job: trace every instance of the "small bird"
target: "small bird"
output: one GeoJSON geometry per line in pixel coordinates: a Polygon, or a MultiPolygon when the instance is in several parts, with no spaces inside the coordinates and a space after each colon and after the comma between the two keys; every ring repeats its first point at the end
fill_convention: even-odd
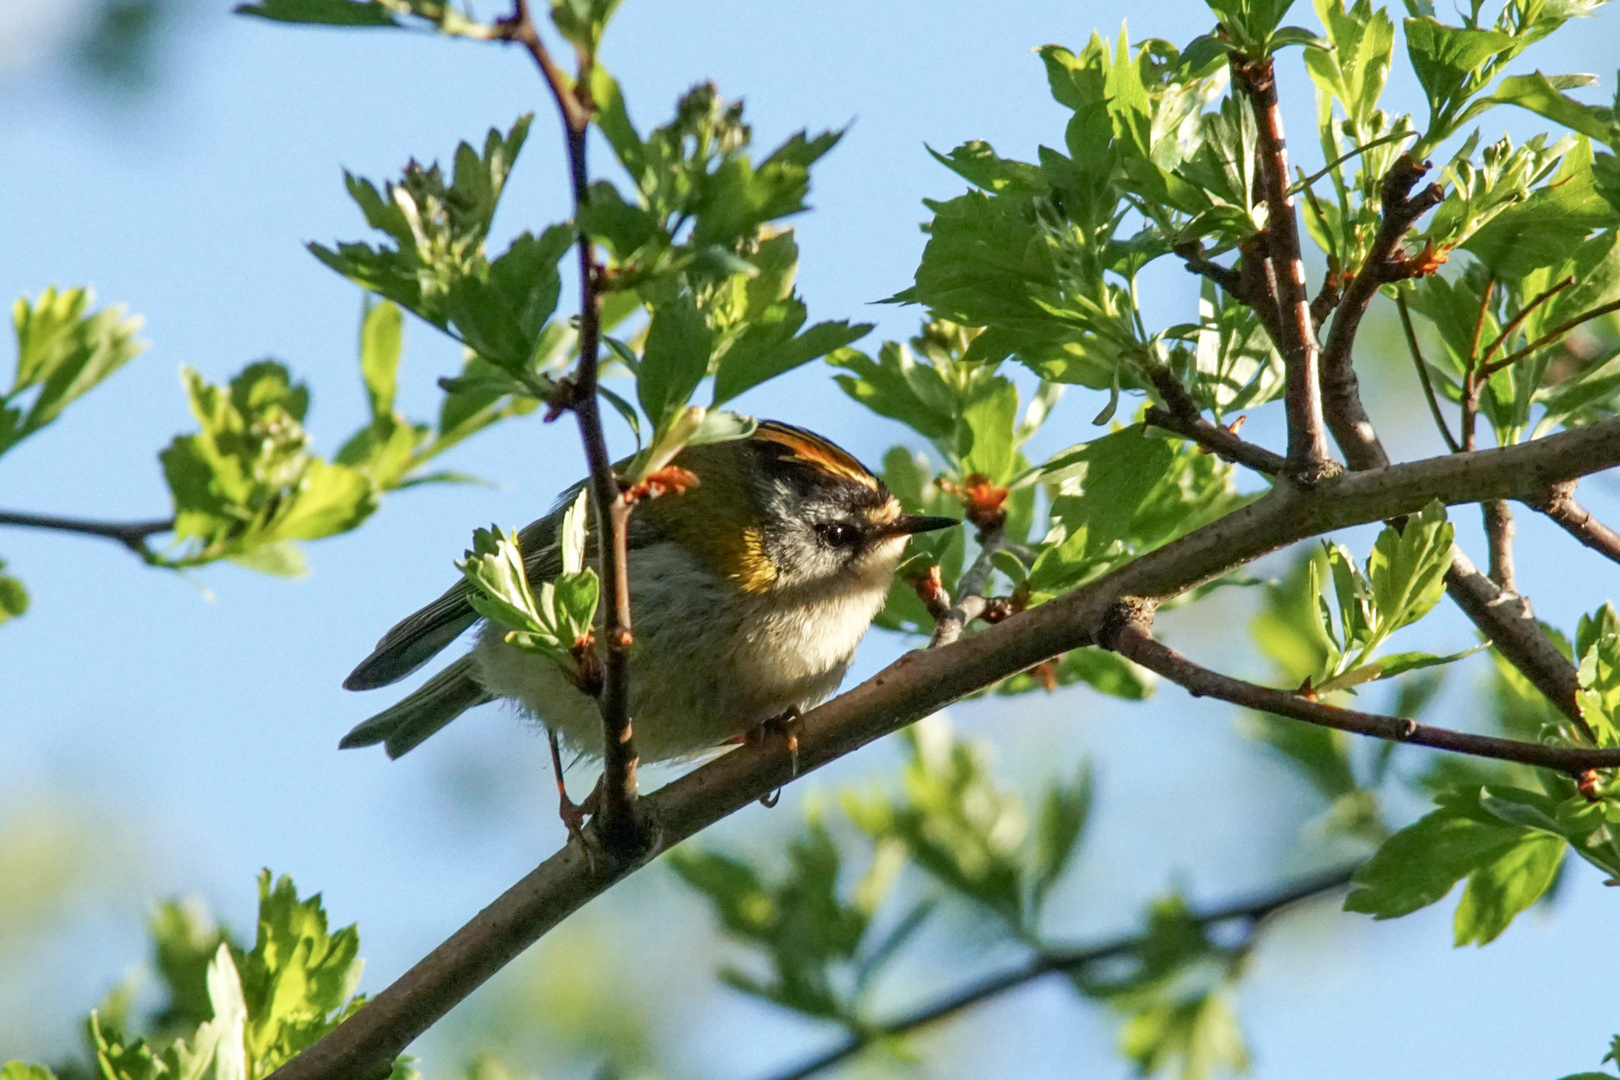
{"type": "MultiPolygon", "coordinates": [[[[849,454],[812,431],[764,420],[748,438],[685,448],[673,462],[698,478],[693,488],[638,504],[628,524],[628,564],[634,634],[629,697],[636,751],[644,762],[693,756],[820,703],[837,690],[858,644],[884,600],[909,535],[958,525],[952,518],[908,515],[879,479],[849,454]]],[[[497,698],[509,699],[575,752],[600,757],[603,730],[596,702],[549,659],[505,643],[503,626],[485,624],[473,649],[397,704],[356,726],[339,744],[343,749],[382,742],[391,758],[406,753],[466,710],[497,698]]],[[[389,631],[343,683],[350,690],[372,689],[399,681],[433,657],[478,620],[463,581],[389,631]]],[[[519,533],[527,575],[536,586],[561,573],[560,523],[578,485],[551,512],[519,533]]]]}

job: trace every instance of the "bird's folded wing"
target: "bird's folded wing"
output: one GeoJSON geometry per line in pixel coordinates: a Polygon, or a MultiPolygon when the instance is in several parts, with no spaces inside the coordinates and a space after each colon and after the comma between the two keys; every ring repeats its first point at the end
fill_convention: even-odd
{"type": "MultiPolygon", "coordinates": [[[[402,620],[386,633],[369,656],[352,671],[342,684],[348,690],[368,690],[391,684],[407,676],[444,649],[479,618],[468,599],[472,587],[465,581],[460,581],[431,603],[402,620]]],[[[553,579],[561,571],[561,556],[554,543],[559,515],[555,513],[532,523],[520,532],[519,539],[529,580],[535,584],[553,579]]]]}

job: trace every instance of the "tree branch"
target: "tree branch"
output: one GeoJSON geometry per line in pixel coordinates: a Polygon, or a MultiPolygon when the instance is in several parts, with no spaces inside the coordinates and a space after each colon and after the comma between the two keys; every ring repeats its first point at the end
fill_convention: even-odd
{"type": "Polygon", "coordinates": [[[1554,746],[1436,728],[1408,719],[1375,714],[1328,705],[1291,691],[1279,690],[1235,679],[1196,664],[1155,640],[1147,630],[1148,620],[1139,616],[1124,620],[1098,643],[1188,690],[1195,697],[1209,696],[1279,716],[1334,729],[1395,742],[1556,770],[1577,777],[1588,770],[1620,768],[1620,749],[1554,746]]]}
{"type": "Polygon", "coordinates": [[[1414,268],[1399,255],[1400,242],[1413,223],[1444,198],[1439,188],[1432,184],[1414,197],[1409,194],[1429,168],[1403,154],[1382,180],[1382,215],[1380,229],[1365,259],[1340,300],[1321,359],[1324,405],[1327,424],[1351,469],[1379,468],[1389,463],[1361,402],[1358,383],[1353,364],[1353,347],[1364,313],[1383,284],[1414,276],[1414,268]]]}
{"type": "Polygon", "coordinates": [[[1145,415],[1146,423],[1179,434],[1228,461],[1243,465],[1265,475],[1274,476],[1284,471],[1288,465],[1285,459],[1269,450],[1241,439],[1233,429],[1225,428],[1204,419],[1198,405],[1174,373],[1161,363],[1148,367],[1147,374],[1165,404],[1165,408],[1150,406],[1145,415]]]}
{"type": "Polygon", "coordinates": [[[1563,528],[1583,544],[1616,562],[1620,562],[1620,534],[1592,516],[1575,498],[1576,481],[1570,480],[1551,485],[1541,499],[1529,503],[1563,528]]]}
{"type": "MultiPolygon", "coordinates": [[[[634,750],[632,720],[629,711],[629,661],[633,640],[627,558],[627,525],[632,506],[623,494],[607,448],[598,402],[601,296],[601,276],[591,239],[581,230],[577,241],[582,292],[578,358],[567,401],[558,403],[574,411],[587,459],[600,548],[600,573],[605,603],[601,646],[603,680],[598,702],[603,722],[603,778],[599,836],[610,850],[624,855],[647,845],[638,814],[637,756],[634,750]]],[[[513,14],[498,24],[502,38],[522,44],[536,61],[555,99],[563,123],[577,223],[588,198],[587,138],[592,112],[588,89],[591,58],[580,53],[578,78],[570,80],[555,63],[538,34],[526,0],[515,0],[513,14]]]]}
{"type": "MultiPolygon", "coordinates": [[[[653,822],[648,850],[618,859],[592,858],[587,845],[570,844],[542,864],[329,1035],[277,1071],[276,1080],[353,1080],[381,1068],[478,985],[583,904],[672,846],[789,782],[964,697],[1059,654],[1096,642],[1110,616],[1127,596],[1154,605],[1298,540],[1333,530],[1418,512],[1434,497],[1456,504],[1495,498],[1530,499],[1554,483],[1620,465],[1620,418],[1611,418],[1527,443],[1336,476],[1309,492],[1278,484],[1272,492],[1085,585],[941,648],[908,653],[870,679],[802,716],[796,762],[784,740],[765,740],[733,749],[642,799],[642,810],[653,822]]],[[[600,830],[592,821],[587,838],[600,830]]]]}
{"type": "Polygon", "coordinates": [[[1515,576],[1512,545],[1516,532],[1512,511],[1506,502],[1501,500],[1491,500],[1482,504],[1483,522],[1489,548],[1489,578],[1505,592],[1517,594],[1515,576]]]}
{"type": "Polygon", "coordinates": [[[1258,61],[1232,61],[1233,85],[1248,97],[1256,116],[1261,184],[1267,205],[1268,250],[1282,330],[1280,345],[1286,368],[1285,408],[1287,413],[1289,470],[1295,480],[1309,487],[1333,473],[1324,431],[1319,365],[1319,345],[1311,313],[1293,197],[1290,192],[1288,159],[1272,61],[1269,57],[1258,61]]]}
{"type": "Polygon", "coordinates": [[[967,625],[984,613],[988,602],[984,593],[994,572],[993,555],[1006,544],[1004,517],[978,533],[980,551],[975,561],[959,579],[956,602],[937,620],[929,647],[934,648],[950,644],[958,639],[967,625]]]}
{"type": "MultiPolygon", "coordinates": [[[[908,1034],[949,1018],[969,1008],[1054,973],[1074,974],[1096,964],[1134,954],[1150,940],[1146,935],[1130,935],[1081,948],[1043,950],[1021,966],[984,978],[903,1016],[852,1035],[844,1044],[787,1072],[776,1075],[775,1080],[805,1080],[853,1057],[876,1042],[908,1034]]],[[[1246,924],[1251,936],[1264,921],[1286,908],[1324,896],[1348,885],[1357,866],[1351,865],[1307,877],[1263,895],[1227,903],[1192,916],[1191,921],[1203,929],[1238,920],[1246,924]]]]}
{"type": "Polygon", "coordinates": [[[128,523],[114,523],[50,516],[35,515],[0,511],[0,526],[24,527],[73,533],[110,539],[119,543],[144,560],[151,555],[146,543],[148,537],[173,530],[174,519],[128,523]]]}

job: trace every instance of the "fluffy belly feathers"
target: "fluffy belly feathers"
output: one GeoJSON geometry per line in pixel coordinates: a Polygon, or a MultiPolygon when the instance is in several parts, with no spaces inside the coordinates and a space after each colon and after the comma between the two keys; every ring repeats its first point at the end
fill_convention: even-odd
{"type": "MultiPolygon", "coordinates": [[[[635,645],[631,663],[630,703],[636,749],[644,761],[659,761],[699,753],[747,731],[794,706],[806,710],[831,696],[842,679],[862,635],[884,600],[886,583],[854,580],[811,596],[745,593],[731,583],[715,578],[675,545],[658,543],[629,554],[635,645]]],[[[501,629],[484,626],[474,653],[479,680],[490,693],[514,700],[524,713],[553,729],[570,748],[595,755],[601,750],[601,722],[594,700],[575,689],[550,660],[506,645],[501,629]]]]}

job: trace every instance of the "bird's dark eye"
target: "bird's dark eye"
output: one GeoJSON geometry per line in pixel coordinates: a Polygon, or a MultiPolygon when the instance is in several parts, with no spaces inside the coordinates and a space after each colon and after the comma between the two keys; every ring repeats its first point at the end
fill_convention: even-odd
{"type": "Polygon", "coordinates": [[[860,533],[856,528],[847,524],[834,522],[816,525],[816,531],[821,542],[830,547],[837,548],[852,546],[859,541],[860,533]]]}

